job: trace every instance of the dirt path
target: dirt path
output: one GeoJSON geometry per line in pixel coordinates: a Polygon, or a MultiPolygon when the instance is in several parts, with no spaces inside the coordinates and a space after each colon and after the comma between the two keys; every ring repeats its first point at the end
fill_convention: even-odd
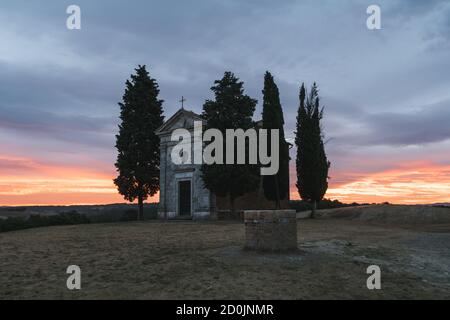
{"type": "Polygon", "coordinates": [[[357,298],[367,299],[380,298],[443,298],[450,299],[450,228],[429,228],[425,231],[410,227],[406,229],[395,226],[381,226],[371,225],[366,222],[335,219],[299,220],[299,254],[261,254],[243,251],[244,225],[239,223],[190,223],[186,222],[166,223],[156,222],[99,224],[45,228],[0,234],[0,299],[42,298],[47,299],[59,298],[70,299],[101,298],[138,299],[209,299],[213,298],[236,299],[294,299],[329,298],[334,299],[357,298]],[[82,290],[74,292],[66,289],[66,267],[72,264],[80,265],[82,272],[82,290]],[[374,291],[366,289],[366,268],[373,264],[380,265],[382,273],[382,289],[374,291]]]}

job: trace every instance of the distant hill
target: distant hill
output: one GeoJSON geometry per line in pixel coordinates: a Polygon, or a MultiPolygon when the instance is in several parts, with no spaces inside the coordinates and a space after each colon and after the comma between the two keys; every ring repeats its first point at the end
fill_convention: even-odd
{"type": "Polygon", "coordinates": [[[317,218],[330,219],[341,219],[365,221],[371,222],[393,224],[420,225],[445,224],[450,224],[450,207],[438,207],[423,205],[369,205],[367,206],[362,206],[331,209],[321,210],[317,212],[317,218]]]}
{"type": "Polygon", "coordinates": [[[436,204],[432,204],[432,206],[437,207],[450,207],[450,203],[434,203],[436,204]]]}
{"type": "MultiPolygon", "coordinates": [[[[0,217],[27,217],[31,215],[56,215],[62,213],[71,213],[75,212],[87,216],[92,221],[99,221],[103,222],[120,220],[125,214],[129,215],[137,211],[137,205],[133,204],[109,204],[105,205],[81,205],[59,206],[30,206],[10,207],[6,206],[0,207],[0,217]]],[[[155,203],[144,204],[144,215],[146,219],[156,218],[157,212],[157,204],[155,203]]]]}

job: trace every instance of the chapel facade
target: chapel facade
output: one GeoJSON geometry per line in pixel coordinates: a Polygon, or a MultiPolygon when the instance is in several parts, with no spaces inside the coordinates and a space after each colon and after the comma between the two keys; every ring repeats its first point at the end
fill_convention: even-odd
{"type": "MultiPolygon", "coordinates": [[[[232,216],[228,198],[217,196],[204,187],[201,175],[201,165],[192,163],[175,165],[171,159],[171,153],[174,146],[178,144],[178,141],[171,141],[171,136],[173,131],[181,128],[189,130],[194,138],[194,121],[202,121],[200,115],[188,110],[181,108],[160,127],[156,132],[160,139],[160,197],[158,209],[158,217],[161,219],[236,219],[241,218],[242,212],[244,210],[274,209],[274,202],[270,201],[265,198],[261,183],[258,190],[244,195],[235,200],[235,208],[238,216],[232,216]]],[[[281,200],[281,209],[289,209],[289,194],[285,199],[281,200]]],[[[194,142],[191,145],[191,154],[194,155],[194,142]]]]}

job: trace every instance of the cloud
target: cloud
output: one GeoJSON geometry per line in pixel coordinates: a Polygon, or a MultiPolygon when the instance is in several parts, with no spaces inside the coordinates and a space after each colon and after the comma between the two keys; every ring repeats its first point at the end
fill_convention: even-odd
{"type": "Polygon", "coordinates": [[[424,107],[408,112],[388,112],[367,116],[367,126],[371,128],[370,133],[370,137],[364,142],[368,144],[409,145],[419,145],[427,143],[434,143],[444,141],[450,138],[450,126],[448,121],[450,120],[450,99],[440,103],[424,107]]]}
{"type": "Polygon", "coordinates": [[[116,120],[106,117],[89,117],[81,115],[59,115],[47,112],[43,110],[23,109],[16,109],[4,108],[0,106],[0,127],[1,131],[12,131],[21,136],[30,137],[34,139],[58,140],[70,143],[95,146],[99,148],[111,148],[113,145],[113,134],[116,130],[115,125],[116,120]]]}
{"type": "Polygon", "coordinates": [[[353,116],[354,123],[340,122],[343,115],[337,116],[332,120],[328,122],[332,129],[332,139],[343,146],[374,146],[379,145],[394,146],[414,146],[432,143],[442,142],[450,139],[450,126],[447,125],[450,119],[450,100],[446,100],[438,103],[417,108],[410,108],[408,112],[404,111],[397,112],[393,111],[374,113],[360,112],[353,116]]]}
{"type": "Polygon", "coordinates": [[[146,64],[160,86],[166,117],[179,109],[179,100],[182,95],[187,98],[187,107],[199,113],[205,100],[211,98],[210,86],[227,70],[231,70],[245,82],[246,93],[260,101],[254,118],[260,118],[262,98],[263,74],[267,69],[273,73],[279,87],[285,114],[287,136],[293,135],[298,104],[298,89],[303,80],[309,86],[317,80],[326,107],[324,125],[326,137],[332,139],[327,145],[328,155],[333,164],[333,177],[343,183],[362,178],[377,171],[387,170],[393,165],[386,159],[394,156],[396,162],[432,157],[435,163],[445,162],[449,155],[444,150],[448,145],[449,101],[450,71],[450,2],[442,1],[378,0],[382,10],[382,31],[369,31],[366,27],[366,8],[373,2],[368,0],[353,0],[338,4],[335,0],[315,1],[218,1],[119,1],[76,1],[82,11],[82,31],[70,31],[65,28],[66,10],[71,1],[31,1],[18,0],[1,3],[0,56],[0,155],[10,154],[63,165],[95,161],[97,170],[112,169],[115,157],[114,138],[124,83],[138,64],[146,64]]]}

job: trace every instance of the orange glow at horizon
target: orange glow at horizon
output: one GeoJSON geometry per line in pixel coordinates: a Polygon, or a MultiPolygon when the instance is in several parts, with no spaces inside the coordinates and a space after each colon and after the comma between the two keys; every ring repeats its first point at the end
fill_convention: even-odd
{"type": "MultiPolygon", "coordinates": [[[[4,165],[0,169],[0,205],[6,206],[37,205],[66,205],[126,203],[122,196],[118,194],[117,190],[113,182],[114,174],[114,168],[108,168],[110,172],[100,170],[97,168],[88,168],[73,166],[49,165],[43,164],[29,159],[0,156],[0,163],[4,165]]],[[[158,194],[146,200],[148,202],[157,202],[159,197],[158,194]]]]}
{"type": "MultiPolygon", "coordinates": [[[[30,159],[4,156],[0,156],[0,205],[10,205],[14,206],[27,205],[58,205],[91,204],[126,203],[123,197],[119,195],[112,181],[115,175],[114,166],[96,163],[90,165],[76,166],[45,164],[30,159]]],[[[337,199],[343,202],[378,203],[387,201],[392,203],[405,204],[423,204],[441,202],[450,202],[450,165],[440,165],[424,162],[413,162],[393,169],[354,177],[353,172],[334,172],[326,197],[330,199],[337,199]],[[347,181],[339,184],[332,181],[347,181]],[[354,179],[349,181],[348,176],[354,179]]],[[[291,171],[291,199],[299,199],[294,180],[295,173],[291,171]]],[[[146,202],[157,202],[160,197],[157,193],[154,197],[149,198],[146,202]]]]}
{"type": "MultiPolygon", "coordinates": [[[[410,163],[395,169],[388,170],[367,175],[354,181],[338,185],[332,185],[332,179],[325,198],[334,199],[347,203],[355,202],[362,203],[375,203],[388,202],[398,204],[425,204],[450,202],[450,165],[439,165],[423,162],[417,163],[410,163]]],[[[296,187],[291,193],[291,199],[299,199],[296,187]]]]}

